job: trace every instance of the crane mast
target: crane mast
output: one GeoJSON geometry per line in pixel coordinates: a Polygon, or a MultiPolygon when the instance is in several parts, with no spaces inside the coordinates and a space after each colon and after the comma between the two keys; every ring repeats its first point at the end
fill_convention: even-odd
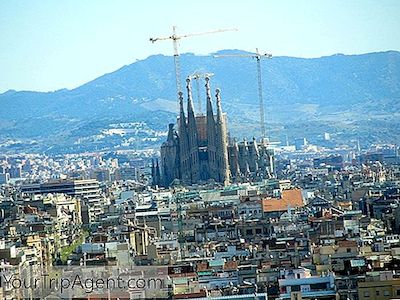
{"type": "Polygon", "coordinates": [[[178,46],[178,42],[180,39],[194,36],[205,35],[209,34],[216,33],[231,31],[236,31],[238,30],[234,28],[232,29],[220,29],[204,32],[197,33],[193,33],[181,35],[177,35],[176,30],[177,26],[173,26],[173,32],[171,36],[153,38],[149,38],[150,42],[154,43],[158,41],[167,40],[172,40],[173,44],[174,58],[175,71],[176,83],[177,94],[182,91],[180,77],[180,63],[178,46]]]}
{"type": "Polygon", "coordinates": [[[259,103],[260,115],[260,121],[261,137],[264,138],[266,137],[265,126],[264,106],[262,91],[263,93],[262,82],[261,63],[261,57],[259,53],[257,47],[256,51],[257,55],[256,57],[257,63],[258,84],[259,103]]]}
{"type": "Polygon", "coordinates": [[[177,91],[178,93],[182,91],[181,87],[180,78],[180,65],[178,47],[178,39],[176,33],[176,26],[173,26],[173,33],[172,37],[174,52],[174,61],[175,69],[176,81],[176,85],[177,91]]]}
{"type": "Polygon", "coordinates": [[[263,95],[262,79],[261,64],[261,59],[264,58],[272,58],[272,54],[266,53],[262,53],[264,54],[259,53],[258,48],[256,48],[256,53],[252,54],[235,54],[219,55],[215,55],[215,57],[249,57],[254,58],[256,59],[257,69],[258,92],[259,99],[260,121],[260,125],[261,137],[264,138],[266,137],[265,122],[264,108],[263,95]]]}

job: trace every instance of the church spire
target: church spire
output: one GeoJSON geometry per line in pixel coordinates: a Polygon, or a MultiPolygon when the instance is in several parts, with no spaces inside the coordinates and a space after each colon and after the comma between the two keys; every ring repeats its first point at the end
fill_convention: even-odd
{"type": "Polygon", "coordinates": [[[198,135],[195,116],[194,113],[192,96],[191,87],[191,81],[189,77],[186,80],[187,85],[186,85],[188,97],[187,107],[188,115],[188,120],[187,124],[188,132],[188,145],[190,165],[191,177],[192,182],[197,182],[200,178],[199,166],[198,145],[198,135]]]}
{"type": "Polygon", "coordinates": [[[217,160],[218,170],[219,176],[218,180],[226,185],[230,182],[230,173],[228,161],[228,154],[227,136],[225,120],[222,110],[220,94],[220,90],[216,89],[217,118],[216,127],[216,138],[217,160]]]}
{"type": "Polygon", "coordinates": [[[179,122],[179,144],[180,158],[180,162],[181,176],[183,181],[186,182],[190,181],[189,166],[189,151],[188,132],[184,110],[183,103],[183,93],[179,92],[180,113],[179,122]]]}
{"type": "Polygon", "coordinates": [[[213,111],[211,94],[210,87],[210,78],[206,76],[205,81],[207,104],[206,103],[207,108],[206,112],[207,132],[207,141],[208,163],[209,173],[210,177],[218,181],[218,176],[216,156],[216,131],[215,120],[213,111]]]}
{"type": "Polygon", "coordinates": [[[179,118],[180,120],[179,125],[185,124],[186,126],[186,119],[184,110],[183,101],[183,93],[181,92],[177,93],[179,94],[180,113],[180,118],[179,118]]]}
{"type": "Polygon", "coordinates": [[[172,123],[169,124],[168,132],[167,141],[169,142],[173,142],[174,138],[174,124],[172,123]]]}
{"type": "Polygon", "coordinates": [[[188,97],[187,104],[188,124],[189,123],[191,118],[194,119],[194,112],[193,103],[191,87],[191,82],[190,78],[187,78],[186,81],[187,85],[186,85],[188,97]]]}
{"type": "Polygon", "coordinates": [[[223,122],[222,118],[223,118],[221,102],[220,91],[220,89],[216,89],[216,96],[217,112],[217,121],[218,123],[222,123],[223,122]]]}
{"type": "Polygon", "coordinates": [[[210,86],[209,84],[210,78],[208,77],[205,78],[206,83],[205,85],[206,89],[207,107],[207,116],[213,116],[213,111],[211,99],[211,95],[210,86]]]}

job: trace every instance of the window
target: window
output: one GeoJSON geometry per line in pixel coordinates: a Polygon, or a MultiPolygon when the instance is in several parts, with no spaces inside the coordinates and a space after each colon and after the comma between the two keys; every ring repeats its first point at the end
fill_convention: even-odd
{"type": "Polygon", "coordinates": [[[364,297],[368,298],[370,295],[369,291],[365,291],[364,293],[364,297]]]}
{"type": "Polygon", "coordinates": [[[291,286],[291,290],[292,292],[295,291],[301,291],[301,286],[299,285],[293,285],[295,286],[291,286]]]}
{"type": "Polygon", "coordinates": [[[380,295],[380,291],[378,290],[376,290],[376,296],[379,296],[380,295]]]}
{"type": "Polygon", "coordinates": [[[318,283],[314,284],[310,284],[310,289],[313,290],[326,290],[327,288],[327,284],[325,283],[318,283]]]}
{"type": "Polygon", "coordinates": [[[398,289],[397,292],[397,296],[400,296],[400,289],[398,289]]]}
{"type": "Polygon", "coordinates": [[[390,296],[390,294],[389,290],[384,290],[384,296],[390,296]]]}

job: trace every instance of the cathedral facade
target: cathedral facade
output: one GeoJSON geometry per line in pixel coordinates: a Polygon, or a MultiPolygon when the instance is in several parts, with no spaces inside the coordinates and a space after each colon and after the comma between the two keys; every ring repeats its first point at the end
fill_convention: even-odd
{"type": "Polygon", "coordinates": [[[185,184],[193,184],[205,182],[212,180],[225,185],[233,181],[238,181],[271,177],[273,173],[273,151],[267,147],[268,143],[257,143],[255,139],[251,142],[244,141],[239,143],[235,141],[228,141],[227,130],[227,116],[222,110],[220,90],[216,90],[215,98],[216,106],[216,115],[214,111],[212,101],[209,78],[206,78],[206,114],[195,114],[193,104],[190,78],[186,80],[187,98],[187,108],[185,114],[183,93],[179,93],[179,101],[180,111],[177,121],[178,132],[173,124],[169,124],[168,137],[161,147],[161,163],[152,164],[153,185],[170,186],[176,179],[185,184]]]}

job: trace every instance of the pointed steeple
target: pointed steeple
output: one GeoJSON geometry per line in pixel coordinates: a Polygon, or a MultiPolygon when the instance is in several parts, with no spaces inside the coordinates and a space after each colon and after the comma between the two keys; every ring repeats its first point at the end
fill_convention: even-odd
{"type": "Polygon", "coordinates": [[[187,127],[186,118],[184,110],[183,99],[183,93],[181,92],[179,92],[180,113],[179,120],[179,136],[183,143],[183,146],[185,146],[185,139],[187,139],[187,127]]]}
{"type": "Polygon", "coordinates": [[[206,91],[206,108],[207,136],[207,142],[208,162],[208,166],[210,177],[218,181],[218,175],[216,157],[216,131],[215,120],[213,111],[211,93],[209,80],[211,78],[207,77],[205,79],[206,85],[205,83],[206,91]]]}
{"type": "Polygon", "coordinates": [[[217,163],[219,176],[218,180],[226,185],[229,184],[230,178],[230,173],[228,159],[228,149],[226,128],[225,119],[222,110],[220,94],[220,90],[216,89],[217,118],[216,127],[216,139],[217,159],[217,163]]]}
{"type": "Polygon", "coordinates": [[[206,89],[207,107],[207,117],[210,116],[214,117],[212,105],[211,98],[211,92],[209,83],[210,79],[211,78],[207,77],[205,79],[206,83],[205,85],[206,89]]]}
{"type": "Polygon", "coordinates": [[[168,134],[167,141],[169,142],[173,142],[174,140],[174,125],[175,124],[171,123],[170,122],[168,130],[168,134]]]}
{"type": "Polygon", "coordinates": [[[190,179],[189,168],[189,151],[188,136],[188,132],[184,110],[183,101],[183,93],[179,92],[180,113],[179,122],[179,140],[180,162],[180,169],[182,179],[185,183],[190,179]]]}
{"type": "Polygon", "coordinates": [[[190,118],[194,118],[194,112],[193,103],[191,87],[191,82],[190,78],[187,78],[186,81],[187,85],[186,85],[188,97],[187,102],[187,108],[188,118],[188,122],[190,122],[190,118]]]}
{"type": "Polygon", "coordinates": [[[187,88],[188,100],[187,104],[188,118],[187,126],[188,130],[188,138],[190,167],[191,177],[192,182],[197,182],[200,178],[199,168],[198,145],[198,135],[195,116],[194,113],[192,96],[191,87],[191,82],[190,78],[187,78],[186,83],[187,83],[186,88],[187,88]]]}
{"type": "Polygon", "coordinates": [[[216,89],[216,96],[217,112],[217,120],[218,124],[220,121],[221,123],[223,122],[222,118],[223,118],[221,102],[220,91],[220,89],[216,89]]]}
{"type": "Polygon", "coordinates": [[[183,93],[181,92],[179,92],[179,96],[180,112],[179,123],[180,127],[186,127],[186,119],[184,110],[183,101],[183,93]]]}

